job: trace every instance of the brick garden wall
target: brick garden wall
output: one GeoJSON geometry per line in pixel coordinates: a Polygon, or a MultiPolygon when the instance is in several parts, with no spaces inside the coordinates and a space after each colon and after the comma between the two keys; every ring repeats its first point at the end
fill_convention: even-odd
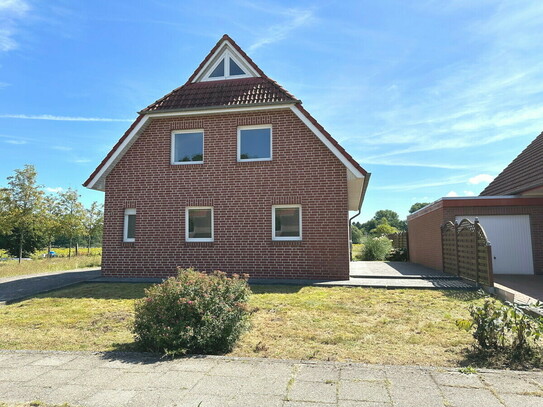
{"type": "Polygon", "coordinates": [[[409,248],[409,257],[411,262],[421,264],[437,270],[442,270],[442,265],[441,226],[443,222],[443,208],[437,208],[427,212],[421,216],[413,218],[408,218],[409,248]]]}
{"type": "Polygon", "coordinates": [[[217,269],[231,273],[247,273],[257,278],[347,279],[349,274],[348,241],[348,216],[346,168],[289,109],[263,112],[213,115],[153,120],[106,178],[105,215],[102,270],[104,276],[145,277],[163,277],[175,274],[176,266],[189,267],[210,271],[217,269]],[[273,161],[237,163],[237,126],[254,124],[272,124],[273,161]],[[204,164],[170,165],[171,130],[204,129],[204,164]],[[302,242],[272,242],[272,208],[273,204],[302,204],[302,242]],[[185,242],[185,206],[214,206],[214,243],[185,242]],[[136,243],[123,243],[124,212],[126,208],[137,208],[136,243]]]}

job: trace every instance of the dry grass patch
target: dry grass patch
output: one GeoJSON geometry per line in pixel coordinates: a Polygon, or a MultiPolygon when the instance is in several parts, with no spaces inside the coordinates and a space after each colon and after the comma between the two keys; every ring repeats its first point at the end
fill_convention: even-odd
{"type": "MultiPolygon", "coordinates": [[[[480,296],[474,292],[426,290],[390,290],[344,287],[330,288],[320,287],[254,286],[249,305],[256,309],[252,317],[252,328],[241,338],[231,355],[295,359],[348,360],[371,363],[453,366],[461,364],[465,348],[473,344],[472,335],[455,327],[456,319],[469,317],[468,304],[480,301],[480,296]]],[[[84,284],[44,295],[0,308],[0,349],[19,349],[86,350],[103,351],[117,349],[133,349],[133,339],[130,329],[133,322],[133,300],[144,295],[145,284],[84,284]]]]}
{"type": "Polygon", "coordinates": [[[69,258],[60,258],[29,260],[24,260],[19,264],[17,260],[0,261],[0,278],[5,277],[10,277],[24,275],[44,273],[90,267],[99,267],[101,264],[101,255],[94,255],[92,256],[80,256],[69,258]]]}

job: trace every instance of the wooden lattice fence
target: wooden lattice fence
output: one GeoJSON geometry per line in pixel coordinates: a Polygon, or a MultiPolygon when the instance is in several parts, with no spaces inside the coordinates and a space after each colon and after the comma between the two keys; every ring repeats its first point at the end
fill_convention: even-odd
{"type": "Polygon", "coordinates": [[[394,249],[403,249],[403,248],[407,249],[408,247],[408,233],[406,232],[399,232],[397,233],[389,234],[388,233],[387,238],[391,240],[394,249]]]}
{"type": "Polygon", "coordinates": [[[493,278],[491,246],[482,227],[477,219],[473,223],[467,219],[463,219],[460,223],[450,221],[441,226],[442,240],[443,271],[447,273],[456,275],[483,285],[493,286],[493,278]]]}

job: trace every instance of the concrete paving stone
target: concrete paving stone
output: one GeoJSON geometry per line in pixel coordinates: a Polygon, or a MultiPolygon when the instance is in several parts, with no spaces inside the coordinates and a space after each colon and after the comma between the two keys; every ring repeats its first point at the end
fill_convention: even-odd
{"type": "Polygon", "coordinates": [[[323,403],[337,403],[337,383],[335,382],[328,383],[318,382],[308,382],[297,380],[293,383],[287,396],[288,400],[297,401],[305,401],[323,403]]]}
{"type": "Polygon", "coordinates": [[[386,367],[385,369],[386,377],[392,384],[407,387],[411,386],[420,387],[426,387],[436,389],[437,386],[430,373],[430,372],[415,368],[399,367],[386,367]]]}
{"type": "Polygon", "coordinates": [[[331,381],[337,382],[339,380],[340,370],[339,368],[332,366],[323,366],[309,365],[301,364],[295,376],[295,380],[308,381],[322,382],[331,381]]]}
{"type": "Polygon", "coordinates": [[[339,391],[338,398],[345,400],[370,401],[373,402],[389,402],[391,401],[385,381],[379,382],[375,382],[363,381],[359,382],[343,381],[339,383],[339,391]]]}
{"type": "Polygon", "coordinates": [[[283,407],[328,407],[337,406],[337,404],[335,403],[320,403],[314,402],[294,401],[285,401],[283,405],[283,407]]]}
{"type": "Polygon", "coordinates": [[[31,363],[31,365],[36,366],[59,366],[76,359],[76,355],[65,355],[59,354],[61,355],[51,355],[45,356],[31,363]]]}
{"type": "Polygon", "coordinates": [[[287,363],[283,363],[271,362],[263,361],[265,362],[260,362],[255,365],[255,369],[253,373],[253,377],[259,377],[271,379],[278,378],[290,377],[294,369],[294,364],[287,363]]]}
{"type": "Polygon", "coordinates": [[[7,357],[3,358],[1,364],[2,367],[20,367],[32,364],[34,361],[41,359],[43,355],[30,354],[22,353],[18,353],[16,354],[8,354],[7,357]]]}
{"type": "Polygon", "coordinates": [[[216,365],[209,370],[207,374],[211,375],[220,376],[248,377],[252,377],[255,370],[255,365],[248,361],[230,361],[222,363],[216,365]]]}
{"type": "Polygon", "coordinates": [[[50,403],[55,404],[61,404],[65,403],[69,401],[71,405],[72,404],[79,405],[79,402],[91,396],[96,393],[97,389],[92,387],[81,385],[66,384],[55,387],[48,396],[40,400],[50,403]]]}
{"type": "Polygon", "coordinates": [[[390,386],[389,389],[393,405],[400,407],[418,407],[422,406],[427,407],[442,407],[445,405],[444,400],[439,389],[436,388],[409,386],[390,386]]]}
{"type": "Polygon", "coordinates": [[[89,385],[99,387],[110,388],[114,388],[116,381],[121,375],[123,371],[119,369],[98,368],[94,368],[85,372],[85,373],[74,378],[70,380],[68,384],[85,385],[89,385]]]}
{"type": "Polygon", "coordinates": [[[502,394],[501,397],[507,407],[541,407],[543,404],[543,396],[531,395],[506,394],[502,394]]]}
{"type": "Polygon", "coordinates": [[[516,393],[534,392],[542,390],[538,386],[529,380],[529,377],[517,374],[511,374],[503,372],[504,373],[485,373],[481,375],[484,381],[495,389],[498,393],[516,393]]]}
{"type": "Polygon", "coordinates": [[[128,405],[131,400],[136,394],[136,392],[131,390],[99,390],[89,397],[81,400],[81,404],[87,407],[123,407],[128,405]]]}
{"type": "Polygon", "coordinates": [[[284,403],[284,398],[277,396],[272,396],[268,395],[264,397],[260,395],[256,394],[245,394],[237,396],[231,400],[229,404],[233,407],[282,407],[284,403]]]}
{"type": "Polygon", "coordinates": [[[466,374],[452,371],[444,372],[435,371],[431,373],[438,385],[443,386],[463,387],[478,388],[484,388],[485,385],[477,374],[466,374]]]}
{"type": "Polygon", "coordinates": [[[458,407],[463,407],[467,406],[474,407],[504,407],[501,403],[491,391],[486,389],[471,389],[465,388],[443,387],[442,390],[445,398],[451,406],[458,407]]]}
{"type": "Polygon", "coordinates": [[[392,403],[383,403],[379,402],[363,401],[343,400],[339,400],[337,406],[340,407],[392,407],[392,403]]]}
{"type": "Polygon", "coordinates": [[[201,380],[205,377],[204,373],[196,372],[172,371],[167,372],[158,372],[161,374],[153,381],[152,385],[158,388],[181,389],[189,389],[193,387],[201,380]]]}
{"type": "Polygon", "coordinates": [[[381,368],[377,367],[345,367],[341,369],[340,376],[340,380],[361,381],[381,381],[386,379],[385,371],[381,368]]]}
{"type": "Polygon", "coordinates": [[[172,370],[193,371],[206,373],[219,363],[216,359],[199,358],[181,358],[173,361],[172,360],[171,369],[172,370]]]}
{"type": "Polygon", "coordinates": [[[239,394],[242,385],[243,379],[238,377],[216,376],[205,376],[191,389],[191,393],[196,394],[208,395],[231,396],[239,394]]]}
{"type": "Polygon", "coordinates": [[[227,407],[234,406],[233,401],[233,395],[224,396],[218,395],[189,394],[181,400],[176,405],[176,407],[227,407]]]}
{"type": "Polygon", "coordinates": [[[160,360],[153,363],[136,363],[128,370],[134,372],[166,372],[171,370],[176,362],[172,360],[160,360]]]}
{"type": "Polygon", "coordinates": [[[50,387],[30,386],[26,386],[14,385],[2,392],[2,402],[23,403],[30,402],[36,400],[42,400],[48,397],[53,391],[50,387]]]}
{"type": "Polygon", "coordinates": [[[250,393],[266,395],[275,395],[279,396],[286,397],[289,379],[289,377],[284,377],[280,379],[276,378],[272,379],[257,377],[254,378],[248,378],[243,380],[241,384],[240,392],[244,394],[250,393]]]}
{"type": "MultiPolygon", "coordinates": [[[[156,387],[156,381],[165,373],[157,372],[152,372],[148,373],[140,372],[124,372],[115,379],[115,388],[119,389],[132,390],[141,390],[156,387]]],[[[173,387],[181,388],[181,385],[173,387]]]]}
{"type": "Polygon", "coordinates": [[[103,359],[100,358],[93,355],[92,356],[88,356],[78,356],[72,360],[65,363],[57,367],[57,369],[66,369],[70,370],[75,369],[86,370],[98,367],[100,365],[103,363],[103,359]]]}
{"type": "Polygon", "coordinates": [[[161,389],[157,390],[143,390],[137,391],[127,404],[128,407],[147,407],[151,406],[170,407],[176,406],[180,404],[185,396],[188,394],[187,390],[172,390],[161,389]]]}
{"type": "Polygon", "coordinates": [[[113,359],[109,360],[103,360],[103,361],[99,366],[100,368],[121,369],[132,369],[137,363],[130,360],[116,359],[113,359]]]}
{"type": "Polygon", "coordinates": [[[40,386],[50,386],[55,387],[59,385],[67,383],[79,376],[85,373],[81,370],[68,370],[66,369],[60,370],[55,369],[47,372],[39,376],[32,380],[32,384],[40,386]]]}
{"type": "Polygon", "coordinates": [[[51,370],[51,367],[37,366],[27,366],[3,368],[0,371],[0,381],[26,382],[34,379],[38,376],[47,372],[51,370]]]}

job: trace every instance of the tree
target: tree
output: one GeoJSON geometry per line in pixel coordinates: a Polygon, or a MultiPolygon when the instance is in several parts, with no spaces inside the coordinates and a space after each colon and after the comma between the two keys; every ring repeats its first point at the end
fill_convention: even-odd
{"type": "Polygon", "coordinates": [[[40,216],[41,221],[39,225],[48,248],[47,256],[51,257],[51,250],[52,242],[59,236],[62,231],[61,222],[61,214],[59,208],[60,207],[58,198],[54,196],[45,196],[44,198],[42,210],[40,216]]]}
{"type": "Polygon", "coordinates": [[[394,227],[389,224],[387,218],[382,218],[377,227],[371,231],[372,234],[377,236],[381,236],[396,233],[400,232],[399,231],[398,229],[394,227]]]}
{"type": "Polygon", "coordinates": [[[409,210],[410,215],[412,213],[413,213],[426,206],[430,204],[426,202],[423,203],[419,202],[418,202],[414,204],[413,204],[409,210]]]}
{"type": "Polygon", "coordinates": [[[97,203],[98,202],[93,202],[90,208],[85,209],[85,216],[83,221],[83,225],[87,242],[87,254],[90,254],[90,249],[92,244],[92,240],[100,234],[102,233],[103,227],[103,206],[97,203]]]}
{"type": "Polygon", "coordinates": [[[394,211],[386,209],[384,210],[380,210],[376,212],[373,218],[364,223],[360,225],[360,229],[367,234],[372,234],[375,229],[382,223],[382,218],[386,219],[389,225],[390,226],[397,229],[397,231],[403,231],[407,230],[407,223],[399,219],[399,215],[394,211]]]}
{"type": "Polygon", "coordinates": [[[23,247],[27,247],[31,241],[38,241],[35,239],[30,239],[30,236],[36,237],[39,221],[39,212],[40,214],[43,198],[43,193],[36,181],[37,173],[33,165],[25,165],[24,169],[16,169],[13,175],[7,178],[8,182],[6,206],[8,211],[6,220],[9,225],[10,232],[16,231],[16,244],[18,248],[19,263],[23,256],[23,247]],[[24,240],[29,239],[26,246],[24,240]]]}
{"type": "Polygon", "coordinates": [[[351,226],[351,240],[353,244],[360,244],[364,235],[360,229],[356,226],[353,223],[351,226]]]}
{"type": "Polygon", "coordinates": [[[0,235],[6,234],[10,232],[9,217],[8,203],[9,201],[9,192],[7,188],[0,188],[0,235]]]}
{"type": "MultiPolygon", "coordinates": [[[[83,220],[85,215],[83,206],[79,200],[80,196],[76,190],[69,188],[68,190],[59,193],[59,207],[60,229],[64,235],[68,238],[69,244],[69,252],[68,256],[71,257],[71,250],[73,246],[74,240],[77,242],[77,238],[83,233],[83,220]]],[[[76,255],[78,255],[78,247],[76,243],[76,255]]]]}

